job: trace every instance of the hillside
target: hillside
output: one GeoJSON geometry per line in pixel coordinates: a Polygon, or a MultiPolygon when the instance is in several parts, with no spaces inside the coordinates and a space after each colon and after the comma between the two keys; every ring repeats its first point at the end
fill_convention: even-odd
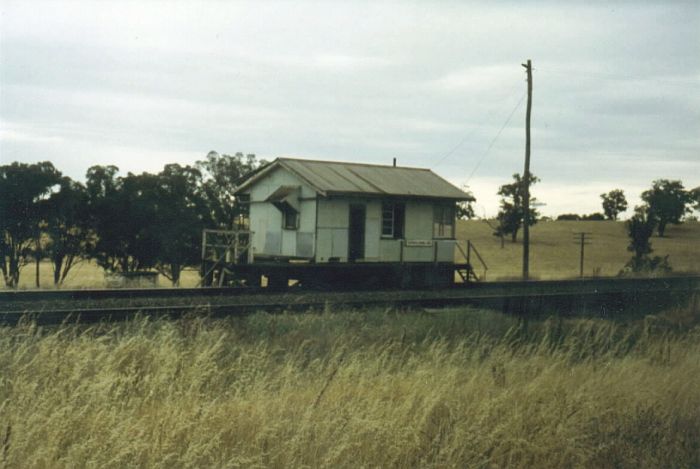
{"type": "MultiPolygon", "coordinates": [[[[531,228],[530,271],[533,278],[547,279],[575,277],[579,275],[580,246],[574,240],[574,232],[591,232],[591,244],[585,247],[584,275],[615,276],[632,255],[626,249],[629,243],[623,222],[601,221],[551,221],[538,223],[531,228]]],[[[471,239],[490,268],[486,278],[491,280],[521,276],[522,256],[521,232],[516,243],[512,243],[507,239],[502,250],[499,237],[492,235],[493,230],[483,221],[459,221],[457,227],[457,237],[461,240],[471,239]]],[[[669,262],[675,272],[700,272],[700,222],[690,222],[680,225],[670,225],[664,238],[654,236],[651,241],[654,255],[669,256],[669,262]]]]}

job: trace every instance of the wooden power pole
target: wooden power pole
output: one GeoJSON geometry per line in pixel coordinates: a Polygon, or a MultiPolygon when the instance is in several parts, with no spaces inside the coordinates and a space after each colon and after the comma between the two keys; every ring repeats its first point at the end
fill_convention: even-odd
{"type": "Polygon", "coordinates": [[[592,233],[588,232],[575,232],[574,235],[574,241],[576,244],[580,244],[580,277],[583,278],[584,276],[584,259],[585,245],[591,244],[591,237],[592,233]]]}
{"type": "Polygon", "coordinates": [[[523,280],[528,280],[529,276],[529,237],[530,215],[530,193],[529,189],[530,181],[530,148],[531,144],[530,131],[532,100],[532,69],[531,60],[528,59],[526,64],[521,65],[526,68],[527,78],[527,87],[528,95],[526,117],[526,140],[525,161],[523,181],[523,206],[524,210],[523,221],[523,280]]]}

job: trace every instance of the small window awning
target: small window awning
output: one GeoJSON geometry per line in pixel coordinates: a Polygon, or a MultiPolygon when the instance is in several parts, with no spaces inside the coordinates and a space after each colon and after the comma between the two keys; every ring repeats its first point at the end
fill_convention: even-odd
{"type": "Polygon", "coordinates": [[[300,186],[281,186],[273,192],[265,201],[271,203],[276,206],[279,210],[283,211],[291,209],[298,212],[299,210],[299,204],[300,186]]]}

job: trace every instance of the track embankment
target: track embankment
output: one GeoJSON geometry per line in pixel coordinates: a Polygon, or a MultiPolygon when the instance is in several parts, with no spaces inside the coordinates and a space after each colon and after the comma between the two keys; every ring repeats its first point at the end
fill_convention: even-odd
{"type": "Polygon", "coordinates": [[[66,321],[92,322],[125,320],[140,314],[174,318],[187,314],[206,314],[215,317],[238,316],[264,310],[271,313],[322,310],[339,307],[439,307],[467,305],[497,309],[507,313],[530,315],[553,314],[579,314],[611,317],[633,311],[637,314],[644,314],[680,304],[697,310],[700,277],[693,276],[654,278],[602,278],[575,280],[486,282],[437,290],[383,290],[322,292],[291,288],[282,292],[248,288],[146,289],[0,291],[0,323],[14,325],[26,317],[40,324],[59,324],[66,321]]]}

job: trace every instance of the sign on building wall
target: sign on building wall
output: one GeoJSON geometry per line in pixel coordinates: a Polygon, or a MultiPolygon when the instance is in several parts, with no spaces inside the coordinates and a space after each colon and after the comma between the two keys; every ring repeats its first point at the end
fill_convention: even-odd
{"type": "Polygon", "coordinates": [[[433,241],[431,240],[406,240],[405,245],[409,247],[429,247],[433,245],[433,241]]]}

